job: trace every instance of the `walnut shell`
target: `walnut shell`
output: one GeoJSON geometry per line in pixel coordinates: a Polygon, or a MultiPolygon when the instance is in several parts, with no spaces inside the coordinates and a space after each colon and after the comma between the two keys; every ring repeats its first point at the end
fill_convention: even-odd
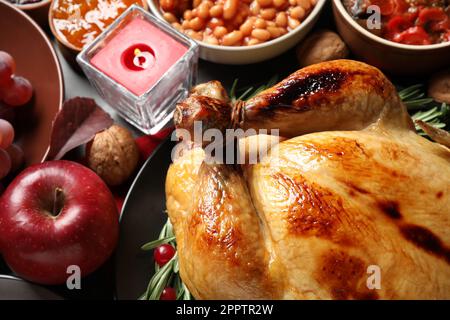
{"type": "Polygon", "coordinates": [[[139,160],[139,152],[135,141],[131,133],[126,129],[117,125],[113,125],[108,129],[98,133],[88,145],[86,154],[87,158],[88,166],[93,170],[110,186],[116,186],[121,184],[129,178],[136,168],[139,160]]]}
{"type": "Polygon", "coordinates": [[[315,32],[306,38],[296,49],[297,57],[299,63],[301,67],[332,60],[348,58],[349,51],[346,45],[337,33],[327,30],[320,30],[315,32]]]}
{"type": "Polygon", "coordinates": [[[430,97],[439,102],[444,103],[450,104],[450,70],[447,70],[434,75],[431,79],[429,84],[428,93],[430,97]]]}

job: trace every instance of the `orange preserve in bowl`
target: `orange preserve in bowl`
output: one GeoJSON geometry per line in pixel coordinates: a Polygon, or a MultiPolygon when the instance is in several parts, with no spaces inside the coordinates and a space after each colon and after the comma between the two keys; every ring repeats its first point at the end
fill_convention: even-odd
{"type": "Polygon", "coordinates": [[[86,45],[90,43],[106,28],[131,5],[136,4],[146,8],[145,0],[53,0],[50,10],[50,24],[59,39],[74,49],[80,50],[86,45]]]}

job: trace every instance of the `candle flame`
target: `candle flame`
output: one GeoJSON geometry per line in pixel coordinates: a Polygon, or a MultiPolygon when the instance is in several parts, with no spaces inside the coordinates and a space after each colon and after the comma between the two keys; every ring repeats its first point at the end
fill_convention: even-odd
{"type": "Polygon", "coordinates": [[[145,48],[142,52],[138,47],[135,47],[133,51],[134,57],[132,60],[133,65],[141,69],[145,69],[149,67],[152,59],[151,53],[145,50],[145,48]]]}

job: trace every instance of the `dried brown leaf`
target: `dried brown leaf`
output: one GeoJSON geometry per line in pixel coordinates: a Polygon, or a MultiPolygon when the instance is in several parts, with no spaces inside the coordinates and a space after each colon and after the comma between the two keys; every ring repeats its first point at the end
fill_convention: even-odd
{"type": "Polygon", "coordinates": [[[50,143],[50,149],[48,154],[46,160],[56,160],[60,159],[69,151],[92,140],[95,134],[108,128],[114,123],[113,119],[104,110],[99,107],[93,99],[87,98],[77,97],[69,100],[64,103],[62,108],[56,116],[53,125],[50,143]]]}

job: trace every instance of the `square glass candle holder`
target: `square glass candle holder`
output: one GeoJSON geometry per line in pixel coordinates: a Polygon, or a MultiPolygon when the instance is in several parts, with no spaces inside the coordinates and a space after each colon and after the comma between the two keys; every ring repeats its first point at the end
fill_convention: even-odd
{"type": "Polygon", "coordinates": [[[97,90],[104,100],[126,120],[147,134],[154,134],[163,128],[172,117],[176,102],[186,97],[190,89],[196,82],[199,49],[197,44],[191,39],[156,18],[140,7],[133,5],[128,9],[93,42],[85,48],[77,57],[78,62],[91,83],[97,90]]]}

